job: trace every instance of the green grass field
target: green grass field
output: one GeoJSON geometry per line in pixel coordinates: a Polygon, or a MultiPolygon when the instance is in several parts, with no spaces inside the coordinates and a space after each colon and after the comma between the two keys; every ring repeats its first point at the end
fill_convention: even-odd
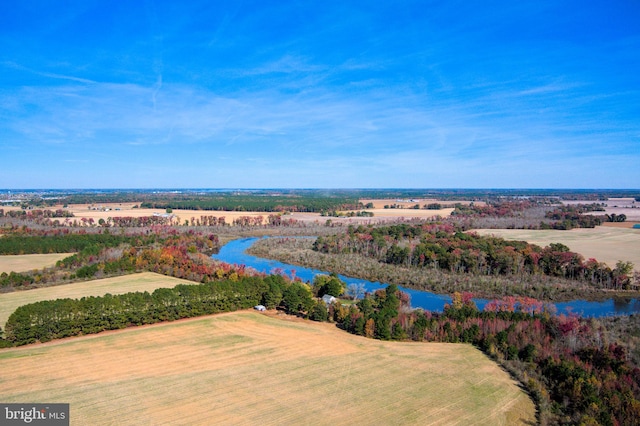
{"type": "Polygon", "coordinates": [[[477,424],[506,425],[535,423],[535,406],[506,373],[471,345],[454,344],[382,342],[349,334],[330,324],[280,318],[247,311],[242,311],[75,338],[38,345],[0,350],[0,400],[4,402],[34,401],[70,403],[72,425],[116,425],[307,424],[320,425],[477,424]]]}
{"type": "Polygon", "coordinates": [[[605,263],[611,267],[615,267],[616,262],[620,260],[632,262],[636,269],[640,269],[640,230],[599,226],[591,229],[575,229],[567,231],[557,230],[529,230],[507,229],[483,229],[474,231],[481,235],[493,235],[510,240],[523,240],[543,247],[553,243],[563,243],[573,251],[582,254],[585,259],[594,258],[605,263]]]}
{"type": "Polygon", "coordinates": [[[84,296],[101,296],[107,293],[116,294],[139,291],[153,292],[156,288],[173,287],[180,283],[193,284],[193,282],[148,272],[122,276],[55,286],[0,294],[0,327],[4,327],[8,318],[19,306],[44,300],[52,300],[60,298],[80,298],[84,296]]]}

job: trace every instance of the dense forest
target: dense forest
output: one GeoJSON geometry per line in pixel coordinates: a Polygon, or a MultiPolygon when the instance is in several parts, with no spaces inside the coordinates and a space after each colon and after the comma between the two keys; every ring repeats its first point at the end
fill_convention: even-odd
{"type": "Polygon", "coordinates": [[[195,210],[236,211],[283,212],[319,212],[331,210],[342,210],[357,209],[362,207],[357,198],[341,197],[282,196],[278,195],[262,196],[250,195],[233,195],[235,196],[204,197],[174,197],[170,199],[158,199],[141,203],[142,208],[165,208],[195,210]]]}
{"type": "Polygon", "coordinates": [[[112,234],[108,233],[100,234],[89,234],[69,233],[42,235],[15,233],[2,236],[4,237],[0,238],[0,255],[38,254],[53,253],[68,253],[81,251],[90,246],[113,247],[128,241],[132,240],[132,237],[119,234],[112,234]]]}

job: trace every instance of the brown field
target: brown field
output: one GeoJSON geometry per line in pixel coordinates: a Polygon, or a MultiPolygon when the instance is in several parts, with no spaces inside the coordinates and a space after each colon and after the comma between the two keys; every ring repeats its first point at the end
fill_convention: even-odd
{"type": "Polygon", "coordinates": [[[58,260],[71,256],[74,253],[55,253],[51,254],[40,254],[18,255],[4,255],[0,256],[0,273],[4,272],[8,273],[12,271],[17,272],[23,272],[35,269],[41,269],[47,267],[54,266],[58,260]]]}
{"type": "Polygon", "coordinates": [[[563,243],[573,251],[582,254],[585,259],[593,258],[605,263],[611,267],[615,267],[616,262],[620,260],[632,262],[636,269],[640,269],[640,230],[605,226],[600,226],[592,229],[575,229],[567,231],[557,230],[545,230],[489,229],[473,230],[482,235],[495,235],[510,240],[523,240],[543,247],[553,243],[563,243]]]}
{"type": "Polygon", "coordinates": [[[535,423],[534,404],[502,369],[471,345],[457,344],[383,342],[347,334],[330,324],[278,318],[253,312],[243,311],[88,336],[26,347],[0,350],[1,387],[0,402],[70,402],[72,425],[120,425],[303,424],[324,425],[419,424],[423,425],[474,424],[506,425],[535,423]]]}
{"type": "Polygon", "coordinates": [[[0,327],[4,327],[8,318],[19,306],[44,300],[52,300],[60,298],[70,298],[74,299],[86,296],[101,296],[107,293],[116,294],[139,291],[146,291],[151,292],[158,288],[171,288],[179,284],[194,284],[193,282],[150,272],[140,273],[116,277],[41,288],[0,294],[0,327]]]}

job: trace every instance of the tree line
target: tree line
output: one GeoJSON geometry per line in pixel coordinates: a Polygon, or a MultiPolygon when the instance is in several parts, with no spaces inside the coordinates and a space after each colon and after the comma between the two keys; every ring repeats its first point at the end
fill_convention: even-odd
{"type": "Polygon", "coordinates": [[[119,234],[91,234],[69,233],[57,235],[38,235],[19,233],[13,234],[5,234],[0,240],[0,255],[40,254],[55,253],[66,253],[80,251],[90,246],[96,246],[111,247],[116,246],[130,239],[129,237],[119,234]]]}
{"type": "Polygon", "coordinates": [[[139,205],[143,208],[165,208],[192,210],[241,211],[272,212],[318,212],[332,210],[354,210],[362,207],[357,198],[342,196],[281,195],[280,195],[237,195],[215,196],[188,196],[159,199],[145,201],[139,205]]]}
{"type": "Polygon", "coordinates": [[[472,204],[468,205],[456,204],[455,208],[450,217],[466,229],[477,228],[507,228],[568,230],[576,228],[592,228],[610,220],[604,213],[605,209],[602,203],[567,205],[558,205],[559,201],[555,199],[540,199],[530,200],[494,200],[482,205],[478,204],[472,204]],[[593,212],[602,212],[602,214],[585,214],[593,212]]]}
{"type": "MultiPolygon", "coordinates": [[[[152,292],[132,292],[124,294],[84,297],[80,299],[60,299],[37,302],[21,306],[14,311],[6,323],[4,340],[0,346],[17,346],[74,336],[98,333],[104,331],[231,311],[250,308],[260,304],[270,309],[279,308],[290,314],[311,318],[315,320],[328,320],[325,303],[315,298],[310,285],[276,274],[270,275],[242,273],[198,284],[180,284],[173,288],[160,288],[152,292]]],[[[314,292],[325,291],[343,292],[341,288],[335,289],[330,286],[336,285],[334,277],[319,281],[314,292]]]]}
{"type": "Polygon", "coordinates": [[[586,260],[579,254],[571,251],[563,244],[555,243],[543,248],[523,241],[508,241],[502,238],[480,235],[470,232],[462,232],[461,228],[449,222],[433,222],[417,225],[402,224],[383,227],[361,226],[349,228],[347,233],[317,238],[313,246],[316,251],[329,254],[356,254],[375,259],[379,262],[411,268],[428,268],[460,273],[491,276],[506,275],[539,274],[582,281],[598,288],[628,290],[633,283],[633,265],[628,262],[619,262],[614,269],[595,259],[586,260]]]}
{"type": "Polygon", "coordinates": [[[104,233],[87,233],[83,231],[74,234],[68,230],[45,231],[21,230],[13,234],[8,234],[0,238],[0,252],[4,254],[22,254],[66,252],[77,252],[57,262],[55,266],[21,273],[12,272],[0,274],[0,287],[9,288],[27,288],[33,285],[44,285],[99,278],[150,270],[200,282],[206,274],[222,277],[231,273],[229,267],[211,266],[215,263],[208,257],[220,247],[217,235],[189,230],[178,231],[170,227],[152,227],[144,230],[131,230],[117,234],[111,234],[106,229],[104,233]]]}
{"type": "Polygon", "coordinates": [[[257,277],[244,277],[235,281],[227,280],[202,284],[180,285],[173,288],[159,288],[152,293],[144,292],[135,292],[118,295],[107,295],[99,297],[84,297],[80,299],[61,299],[37,302],[19,307],[8,319],[5,329],[5,340],[16,346],[74,336],[141,325],[249,308],[261,302],[269,288],[264,279],[257,277]]]}
{"type": "Polygon", "coordinates": [[[547,229],[570,230],[576,228],[593,228],[600,225],[607,220],[604,213],[605,209],[602,204],[596,203],[591,204],[565,205],[557,207],[553,210],[546,213],[545,217],[554,221],[550,223],[541,222],[540,229],[547,229]],[[590,212],[604,212],[600,215],[585,215],[590,212]]]}
{"type": "Polygon", "coordinates": [[[0,209],[0,218],[4,217],[21,218],[37,219],[38,218],[65,218],[74,217],[73,213],[63,209],[49,210],[51,209],[40,209],[18,210],[9,210],[5,212],[4,209],[0,209]]]}
{"type": "MultiPolygon", "coordinates": [[[[557,277],[548,275],[523,273],[518,275],[484,275],[461,272],[452,272],[446,269],[427,267],[408,267],[404,265],[381,262],[375,258],[353,253],[329,254],[313,250],[314,240],[302,238],[269,238],[259,240],[249,248],[248,252],[253,255],[278,260],[283,262],[321,270],[327,270],[347,276],[378,282],[391,283],[410,288],[442,294],[449,294],[455,291],[465,291],[472,292],[478,297],[489,299],[500,298],[507,295],[532,297],[541,300],[565,301],[578,299],[597,300],[611,297],[610,291],[591,284],[587,281],[557,277]]],[[[639,272],[634,272],[634,282],[640,282],[639,272]]]]}

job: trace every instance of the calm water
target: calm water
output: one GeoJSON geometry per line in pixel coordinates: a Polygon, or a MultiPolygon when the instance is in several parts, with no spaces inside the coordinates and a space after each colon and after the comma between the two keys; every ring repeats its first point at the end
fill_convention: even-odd
{"type": "MultiPolygon", "coordinates": [[[[223,246],[218,254],[212,256],[216,259],[231,264],[243,264],[260,272],[271,273],[280,269],[290,276],[294,275],[305,281],[312,282],[315,275],[320,274],[328,274],[328,272],[283,263],[278,261],[260,258],[244,253],[259,238],[247,238],[233,241],[223,246]]],[[[575,300],[570,302],[556,303],[558,313],[572,312],[584,316],[597,317],[615,315],[626,315],[634,313],[640,313],[640,299],[610,299],[600,302],[592,302],[581,300],[575,300]]],[[[411,303],[414,308],[420,308],[433,311],[442,311],[445,304],[451,302],[451,298],[447,295],[442,295],[424,291],[398,287],[411,296],[411,303]]],[[[347,277],[340,275],[342,280],[348,284],[363,284],[368,293],[387,286],[383,283],[347,277]]],[[[488,301],[484,299],[473,299],[480,310],[488,301]]]]}

